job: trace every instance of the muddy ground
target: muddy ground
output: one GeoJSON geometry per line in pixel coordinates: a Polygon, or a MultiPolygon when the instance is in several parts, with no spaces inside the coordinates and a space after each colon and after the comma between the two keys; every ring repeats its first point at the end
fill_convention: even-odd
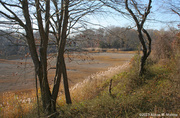
{"type": "MultiPolygon", "coordinates": [[[[110,53],[104,52],[106,53],[82,53],[84,54],[75,53],[67,54],[65,55],[66,59],[66,63],[69,81],[70,86],[72,86],[79,82],[83,81],[86,78],[92,74],[100,71],[104,71],[108,69],[108,67],[110,67],[120,65],[130,60],[134,53],[130,52],[110,53]]],[[[10,92],[25,91],[30,90],[35,88],[34,69],[32,61],[30,58],[23,58],[25,59],[8,60],[0,59],[0,94],[1,96],[3,92],[7,92],[12,91],[10,92]]],[[[56,58],[51,55],[50,54],[48,61],[48,73],[49,81],[52,85],[54,76],[55,70],[55,62],[56,58]]]]}

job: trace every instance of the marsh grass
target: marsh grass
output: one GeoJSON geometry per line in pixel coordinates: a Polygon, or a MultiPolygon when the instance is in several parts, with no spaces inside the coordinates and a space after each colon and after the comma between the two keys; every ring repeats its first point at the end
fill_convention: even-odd
{"type": "Polygon", "coordinates": [[[4,101],[0,104],[0,108],[1,116],[3,118],[19,118],[25,116],[25,114],[30,112],[34,107],[36,102],[34,91],[27,91],[29,92],[24,93],[26,92],[7,92],[3,93],[2,97],[2,101],[4,101]]]}
{"type": "MultiPolygon", "coordinates": [[[[78,79],[72,82],[78,83],[80,81],[82,82],[76,85],[77,86],[71,86],[75,84],[74,83],[69,85],[73,88],[71,88],[71,94],[73,101],[73,103],[77,103],[88,99],[92,99],[100,93],[105,87],[104,85],[104,88],[101,87],[105,80],[108,82],[108,79],[112,77],[113,75],[118,73],[122,70],[121,66],[115,66],[117,67],[109,68],[110,69],[105,68],[91,69],[87,70],[86,68],[79,68],[81,67],[77,68],[83,71],[79,74],[78,72],[73,72],[72,76],[78,79]],[[85,81],[83,77],[81,76],[85,77],[86,76],[89,75],[85,81]],[[95,72],[99,72],[91,75],[90,74],[95,72]],[[84,82],[81,81],[84,80],[84,82]],[[103,71],[106,70],[105,72],[103,71]]],[[[36,95],[35,90],[30,91],[10,92],[6,92],[0,96],[0,117],[4,118],[21,117],[37,117],[37,105],[36,95]],[[36,114],[36,115],[32,115],[35,114],[36,114]]],[[[86,55],[83,55],[79,57],[73,57],[79,59],[84,58],[84,56],[91,60],[93,58],[92,57],[96,60],[101,60],[101,62],[104,62],[113,63],[111,66],[117,65],[117,63],[123,64],[125,60],[126,61],[129,60],[129,57],[124,57],[123,59],[119,59],[113,58],[106,56],[96,56],[94,55],[90,57],[86,55]]],[[[61,85],[60,92],[59,94],[57,107],[65,105],[65,100],[63,88],[64,88],[62,84],[61,85]]],[[[55,72],[50,72],[49,77],[53,79],[53,73],[55,72]]],[[[69,67],[69,69],[73,69],[76,67],[69,67]]],[[[43,116],[43,113],[40,114],[43,116]]],[[[125,53],[127,52],[123,52],[121,53],[125,53]]],[[[15,61],[12,63],[16,63],[15,61]]],[[[52,82],[50,79],[50,83],[52,82]]]]}
{"type": "MultiPolygon", "coordinates": [[[[82,82],[78,83],[70,89],[71,95],[72,98],[74,102],[80,102],[85,100],[89,100],[92,99],[100,94],[101,90],[102,91],[107,87],[110,80],[108,80],[114,76],[114,75],[123,71],[128,68],[129,63],[126,63],[120,66],[111,67],[106,71],[104,71],[98,72],[89,76],[82,82]],[[107,86],[106,84],[107,82],[107,86]]],[[[65,100],[64,95],[59,95],[61,96],[57,99],[60,101],[58,101],[60,105],[63,105],[65,100]]]]}
{"type": "MultiPolygon", "coordinates": [[[[142,85],[138,85],[138,74],[137,63],[138,57],[134,57],[131,61],[130,67],[128,62],[122,66],[118,66],[110,68],[106,71],[101,72],[94,74],[90,76],[82,82],[77,84],[70,89],[73,102],[73,104],[69,105],[65,104],[65,100],[63,92],[61,92],[57,100],[57,108],[60,113],[59,117],[70,118],[103,118],[105,117],[112,118],[116,117],[121,118],[139,118],[141,113],[156,114],[163,114],[161,113],[174,114],[180,116],[180,107],[179,100],[180,102],[179,81],[179,63],[178,59],[173,60],[169,60],[166,64],[156,63],[151,60],[147,60],[146,72],[144,76],[140,79],[144,79],[145,81],[142,85]],[[108,89],[109,83],[112,78],[112,88],[110,95],[108,89]]],[[[18,96],[14,94],[10,95],[11,94],[7,94],[4,99],[8,102],[2,104],[0,111],[3,112],[2,117],[23,117],[32,118],[37,117],[37,107],[36,102],[34,99],[31,104],[27,101],[23,104],[19,97],[18,100],[14,99],[18,96]],[[16,107],[12,107],[10,104],[16,105],[16,107]],[[6,113],[5,111],[11,111],[11,115],[10,112],[6,113]],[[16,108],[16,110],[13,109],[16,108]]],[[[41,113],[41,117],[43,117],[43,113],[41,113]]],[[[27,97],[28,99],[28,95],[23,95],[27,97]]],[[[150,117],[150,115],[146,117],[150,117]]]]}

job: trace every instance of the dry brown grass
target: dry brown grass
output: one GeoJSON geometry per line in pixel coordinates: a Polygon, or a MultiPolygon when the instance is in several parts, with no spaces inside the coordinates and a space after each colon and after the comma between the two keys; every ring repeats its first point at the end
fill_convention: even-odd
{"type": "MultiPolygon", "coordinates": [[[[89,55],[88,58],[91,61],[84,61],[83,60],[81,64],[74,65],[70,65],[70,67],[67,63],[67,69],[70,70],[76,70],[74,71],[68,71],[68,76],[71,89],[71,94],[73,101],[77,101],[76,102],[92,98],[95,95],[100,91],[100,87],[98,87],[103,81],[111,77],[124,69],[127,64],[127,63],[121,67],[116,65],[121,65],[130,60],[130,56],[126,56],[118,58],[118,57],[113,58],[109,52],[109,55],[89,55]],[[98,67],[98,63],[108,65],[103,67],[98,67]],[[108,67],[112,67],[113,68],[108,68],[108,67]],[[91,65],[93,64],[94,66],[91,65]]],[[[36,103],[35,95],[35,91],[33,90],[30,87],[31,90],[26,91],[28,90],[26,89],[28,88],[24,88],[24,91],[19,91],[5,92],[2,94],[0,94],[1,95],[0,104],[0,117],[8,118],[15,117],[21,117],[25,114],[30,112],[34,107],[36,103]]],[[[58,104],[60,105],[64,105],[65,101],[63,89],[64,88],[62,82],[61,82],[59,98],[58,99],[58,104]]],[[[49,81],[52,85],[55,71],[54,69],[50,70],[49,71],[48,77],[50,78],[49,81]]],[[[86,58],[87,60],[87,55],[82,55],[84,56],[74,57],[75,59],[79,59],[86,58]]],[[[11,61],[13,64],[17,64],[17,62],[13,60],[11,61]]],[[[6,63],[6,60],[4,60],[4,63],[6,63]]],[[[15,78],[15,76],[13,80],[17,80],[15,78]]],[[[132,57],[133,55],[135,53],[132,53],[132,57]]],[[[5,82],[4,80],[1,82],[5,82]]],[[[10,81],[9,79],[8,82],[10,81]]]]}
{"type": "Polygon", "coordinates": [[[36,102],[36,98],[35,91],[30,90],[25,92],[24,91],[14,92],[7,92],[3,93],[1,100],[2,98],[2,103],[0,105],[0,113],[1,111],[0,117],[5,118],[18,118],[22,117],[27,113],[28,113],[33,109],[36,102]]]}
{"type": "MultiPolygon", "coordinates": [[[[70,89],[71,96],[74,102],[78,102],[86,100],[91,99],[98,95],[101,90],[102,92],[102,86],[101,88],[102,83],[103,83],[110,78],[111,78],[115,75],[119,73],[124,71],[129,67],[129,63],[125,63],[125,64],[118,66],[112,67],[105,71],[98,72],[89,76],[83,81],[78,83],[70,89]]],[[[58,99],[58,104],[63,105],[65,104],[65,100],[64,95],[61,95],[58,99]]]]}

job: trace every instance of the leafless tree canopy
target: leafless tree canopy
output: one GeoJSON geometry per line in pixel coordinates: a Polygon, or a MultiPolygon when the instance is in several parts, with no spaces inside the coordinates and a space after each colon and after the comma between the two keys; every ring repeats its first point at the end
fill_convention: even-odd
{"type": "Polygon", "coordinates": [[[69,105],[71,102],[69,91],[67,77],[66,66],[64,60],[64,52],[67,36],[69,35],[70,31],[78,22],[81,18],[89,13],[93,12],[101,7],[100,4],[93,1],[85,1],[63,0],[45,0],[47,1],[41,0],[30,1],[26,0],[0,0],[0,5],[2,9],[0,10],[1,20],[0,22],[4,29],[10,29],[14,32],[19,33],[24,36],[28,45],[29,49],[35,68],[36,75],[39,81],[41,90],[41,96],[44,110],[50,117],[54,117],[57,115],[56,108],[56,101],[58,94],[61,79],[61,75],[63,75],[63,80],[65,88],[66,97],[66,101],[69,105]],[[52,42],[57,45],[57,56],[56,73],[54,79],[54,84],[52,92],[50,91],[47,74],[48,74],[47,67],[47,54],[48,44],[52,42]],[[39,33],[40,37],[38,42],[34,35],[35,31],[39,33]],[[50,40],[49,34],[53,34],[56,40],[50,40]]]}

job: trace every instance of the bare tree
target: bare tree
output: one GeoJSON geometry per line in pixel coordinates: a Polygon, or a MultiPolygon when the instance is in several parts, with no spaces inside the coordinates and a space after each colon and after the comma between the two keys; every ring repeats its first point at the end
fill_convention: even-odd
{"type": "Polygon", "coordinates": [[[135,22],[137,27],[138,35],[140,41],[143,49],[143,56],[141,58],[141,63],[139,75],[142,76],[144,74],[145,68],[144,68],[146,60],[150,54],[151,52],[151,42],[152,40],[149,34],[144,28],[144,24],[146,20],[148,15],[150,12],[152,0],[149,0],[147,8],[146,6],[143,14],[138,6],[138,4],[135,0],[131,0],[129,3],[128,0],[125,0],[125,5],[127,10],[133,18],[135,22]],[[129,8],[129,4],[133,4],[132,5],[134,8],[135,12],[137,12],[137,14],[136,14],[132,11],[133,10],[129,8]],[[143,37],[142,31],[145,35],[146,35],[147,39],[143,37]],[[147,44],[146,42],[147,40],[147,44]]]}
{"type": "Polygon", "coordinates": [[[139,42],[140,40],[143,50],[143,56],[141,58],[141,63],[139,75],[142,76],[144,74],[145,68],[144,68],[146,60],[150,54],[151,52],[151,38],[149,34],[144,28],[144,24],[146,20],[148,15],[150,12],[152,0],[148,0],[150,1],[146,4],[148,5],[146,7],[145,4],[139,3],[135,1],[137,0],[127,0],[123,1],[109,0],[111,1],[100,0],[102,3],[108,7],[109,7],[120,13],[121,15],[129,17],[130,16],[132,17],[136,24],[136,28],[137,27],[139,42]],[[124,6],[129,13],[126,12],[123,8],[124,6]],[[143,35],[143,32],[146,36],[146,39],[143,35]],[[144,10],[144,14],[143,12],[144,10]]]}
{"type": "Polygon", "coordinates": [[[67,75],[65,62],[64,57],[65,48],[67,36],[70,34],[70,28],[71,30],[80,19],[87,14],[92,12],[99,8],[99,4],[97,4],[93,1],[81,1],[59,0],[61,1],[55,0],[47,0],[43,1],[37,0],[33,1],[23,0],[14,1],[4,0],[0,0],[0,7],[4,9],[0,10],[1,19],[0,23],[4,26],[5,29],[9,28],[17,33],[21,34],[26,38],[26,42],[29,48],[30,53],[35,67],[35,73],[36,77],[39,81],[41,93],[41,97],[44,111],[49,117],[57,117],[58,113],[56,109],[56,100],[58,96],[59,88],[60,87],[61,75],[63,75],[63,79],[66,98],[66,102],[69,104],[72,104],[69,91],[67,75]],[[49,38],[50,33],[54,35],[55,39],[53,41],[57,46],[57,51],[56,70],[54,80],[54,85],[51,92],[49,85],[48,79],[47,59],[48,56],[47,51],[49,42],[51,42],[50,37],[49,38]],[[34,31],[38,31],[40,36],[40,44],[38,44],[39,50],[37,48],[37,43],[34,35],[34,31]]]}

